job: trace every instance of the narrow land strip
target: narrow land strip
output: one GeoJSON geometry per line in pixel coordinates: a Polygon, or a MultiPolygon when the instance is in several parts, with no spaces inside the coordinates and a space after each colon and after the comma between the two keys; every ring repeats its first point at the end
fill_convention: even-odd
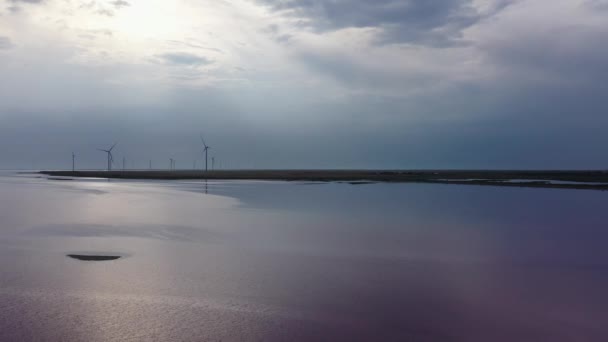
{"type": "Polygon", "coordinates": [[[39,173],[55,177],[84,177],[132,179],[184,180],[189,179],[230,180],[258,180],[350,182],[356,183],[365,182],[416,182],[523,187],[608,190],[608,171],[571,171],[549,170],[528,171],[508,170],[221,170],[208,172],[197,170],[134,170],[92,171],[43,171],[39,173]]]}

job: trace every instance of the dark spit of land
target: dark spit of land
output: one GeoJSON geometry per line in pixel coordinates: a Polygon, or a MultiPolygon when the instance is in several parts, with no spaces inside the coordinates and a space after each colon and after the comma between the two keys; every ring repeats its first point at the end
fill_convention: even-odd
{"type": "Polygon", "coordinates": [[[199,170],[129,170],[95,171],[41,171],[40,173],[54,177],[85,177],[131,179],[183,180],[189,179],[228,180],[271,180],[294,181],[337,182],[347,182],[357,184],[368,182],[417,182],[522,187],[608,190],[608,171],[600,171],[526,170],[219,170],[206,172],[199,170]]]}

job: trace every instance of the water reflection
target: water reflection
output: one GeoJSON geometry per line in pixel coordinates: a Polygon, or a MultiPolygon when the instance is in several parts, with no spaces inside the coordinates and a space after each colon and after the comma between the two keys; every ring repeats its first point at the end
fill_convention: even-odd
{"type": "Polygon", "coordinates": [[[604,246],[608,213],[604,209],[607,194],[603,192],[545,189],[524,189],[408,184],[305,184],[273,182],[149,182],[85,180],[55,182],[37,178],[0,177],[0,268],[3,277],[0,283],[0,340],[126,340],[332,340],[499,341],[545,340],[558,341],[578,340],[603,341],[608,336],[603,320],[608,302],[608,253],[604,246]],[[130,256],[117,262],[84,263],[65,258],[66,254],[130,256]]]}

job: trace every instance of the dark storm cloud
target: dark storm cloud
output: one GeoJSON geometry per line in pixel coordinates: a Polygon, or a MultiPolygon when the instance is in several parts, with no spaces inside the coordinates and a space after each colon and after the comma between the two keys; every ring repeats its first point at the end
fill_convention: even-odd
{"type": "Polygon", "coordinates": [[[309,26],[318,31],[322,32],[348,28],[381,28],[383,32],[379,38],[378,43],[406,43],[442,46],[458,44],[463,30],[474,25],[483,19],[495,14],[512,2],[508,0],[497,1],[490,9],[482,13],[472,6],[472,0],[379,0],[375,1],[359,0],[258,0],[274,10],[296,18],[302,19],[302,25],[309,26]]]}
{"type": "Polygon", "coordinates": [[[172,53],[167,53],[156,55],[156,57],[166,64],[180,66],[197,66],[206,65],[214,62],[204,57],[189,53],[179,52],[174,52],[172,53]]]}
{"type": "Polygon", "coordinates": [[[0,50],[3,50],[12,48],[14,46],[12,42],[8,37],[0,36],[0,50]]]}

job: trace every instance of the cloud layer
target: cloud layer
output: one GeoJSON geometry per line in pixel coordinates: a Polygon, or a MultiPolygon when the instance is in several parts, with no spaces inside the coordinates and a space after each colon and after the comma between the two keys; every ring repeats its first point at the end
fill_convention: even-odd
{"type": "Polygon", "coordinates": [[[13,47],[13,43],[11,41],[8,37],[0,36],[0,50],[4,49],[8,49],[13,47]]]}
{"type": "Polygon", "coordinates": [[[173,52],[171,53],[167,53],[156,55],[159,59],[168,64],[175,65],[192,66],[196,66],[205,65],[213,62],[204,57],[189,53],[173,52]]]}
{"type": "Polygon", "coordinates": [[[207,1],[93,1],[86,4],[56,0],[34,1],[0,0],[0,131],[0,167],[61,167],[60,159],[76,150],[87,167],[103,167],[103,159],[89,151],[118,139],[121,153],[131,160],[164,160],[171,156],[188,166],[201,157],[197,140],[200,132],[205,132],[217,158],[234,167],[531,168],[604,168],[608,104],[604,76],[608,69],[608,2],[601,0],[398,0],[234,0],[229,2],[207,1]]]}
{"type": "Polygon", "coordinates": [[[298,20],[300,25],[322,32],[347,28],[372,28],[380,30],[378,40],[382,43],[405,43],[441,46],[456,44],[463,41],[462,31],[497,13],[511,2],[505,0],[498,2],[483,11],[473,6],[473,2],[469,0],[381,0],[377,1],[357,0],[340,0],[336,1],[318,0],[260,0],[260,2],[267,5],[273,10],[292,17],[298,20]]]}

